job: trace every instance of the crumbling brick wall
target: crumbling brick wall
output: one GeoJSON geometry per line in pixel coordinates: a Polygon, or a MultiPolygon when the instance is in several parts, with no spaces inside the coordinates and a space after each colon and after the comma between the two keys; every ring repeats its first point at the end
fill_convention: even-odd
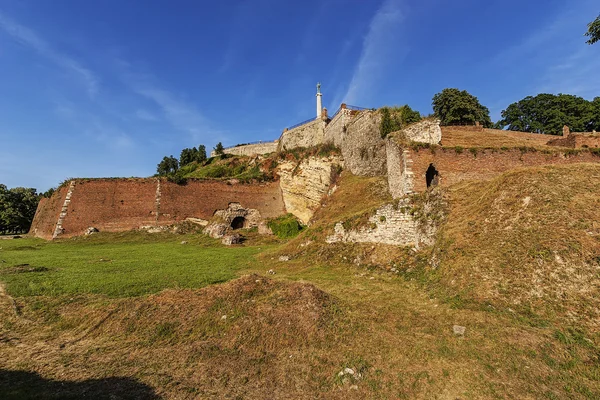
{"type": "Polygon", "coordinates": [[[35,236],[48,240],[52,239],[53,234],[68,190],[68,185],[63,185],[55,192],[51,198],[42,198],[38,205],[29,233],[35,236]]]}
{"type": "Polygon", "coordinates": [[[188,217],[193,217],[205,219],[210,219],[217,210],[228,209],[229,203],[238,202],[242,207],[258,210],[263,218],[270,218],[280,216],[286,212],[278,182],[271,182],[259,184],[232,184],[221,181],[195,181],[191,180],[185,185],[179,185],[169,182],[162,182],[161,191],[160,211],[159,222],[164,223],[170,223],[183,220],[188,217]]]}
{"type": "Polygon", "coordinates": [[[62,223],[63,231],[60,237],[68,237],[81,234],[89,227],[94,227],[102,231],[122,231],[146,225],[153,225],[156,220],[155,204],[157,179],[99,179],[97,180],[76,180],[75,185],[67,213],[62,223]]]}
{"type": "MultiPolygon", "coordinates": [[[[273,182],[262,184],[233,184],[222,181],[200,181],[190,180],[185,186],[153,178],[146,179],[132,178],[130,179],[76,179],[72,196],[62,223],[62,232],[58,237],[69,237],[83,234],[88,227],[95,227],[101,231],[118,232],[137,228],[141,226],[168,225],[191,217],[210,219],[217,210],[226,209],[231,202],[237,202],[247,208],[258,209],[263,218],[275,217],[286,213],[278,182],[273,182]]],[[[51,239],[63,205],[67,190],[66,186],[55,193],[52,198],[42,201],[38,207],[31,231],[35,236],[47,239],[51,239]]]]}
{"type": "Polygon", "coordinates": [[[414,185],[413,190],[418,193],[427,189],[425,174],[431,163],[439,173],[439,185],[448,186],[464,180],[487,180],[507,171],[520,167],[537,166],[556,164],[570,164],[586,162],[600,163],[600,158],[588,151],[579,151],[573,154],[562,151],[551,152],[537,151],[522,151],[518,149],[500,150],[480,149],[476,150],[465,149],[459,152],[453,148],[437,148],[433,150],[429,149],[409,150],[409,154],[412,162],[411,166],[414,185]]]}

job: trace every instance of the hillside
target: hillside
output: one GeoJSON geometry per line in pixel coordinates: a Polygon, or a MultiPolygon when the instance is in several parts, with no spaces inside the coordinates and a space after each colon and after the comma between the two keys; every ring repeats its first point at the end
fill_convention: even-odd
{"type": "Polygon", "coordinates": [[[339,221],[350,228],[370,225],[369,217],[384,204],[393,203],[384,177],[359,177],[343,171],[332,194],[315,214],[310,226],[292,241],[265,241],[254,232],[247,232],[244,244],[228,248],[199,234],[100,233],[94,236],[46,242],[32,239],[4,240],[0,244],[0,318],[0,374],[0,393],[5,398],[154,398],[317,398],[340,399],[390,398],[411,399],[492,399],[503,398],[596,399],[600,395],[598,318],[600,165],[581,164],[527,168],[509,172],[487,181],[469,181],[414,197],[412,212],[419,214],[419,202],[442,199],[436,215],[443,212],[434,246],[419,249],[367,243],[324,243],[339,221]]]}
{"type": "Polygon", "coordinates": [[[572,166],[551,166],[518,170],[504,174],[488,182],[469,182],[453,186],[449,191],[451,210],[437,250],[440,258],[439,276],[444,284],[463,295],[483,303],[527,311],[564,324],[581,324],[593,331],[598,331],[600,320],[598,291],[600,287],[600,167],[596,164],[580,164],[572,166]]]}

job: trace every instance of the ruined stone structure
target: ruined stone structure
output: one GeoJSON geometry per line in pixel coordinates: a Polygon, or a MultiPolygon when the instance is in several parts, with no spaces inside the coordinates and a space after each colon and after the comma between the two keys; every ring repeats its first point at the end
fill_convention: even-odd
{"type": "Polygon", "coordinates": [[[554,146],[574,148],[600,148],[600,134],[593,132],[570,133],[567,128],[562,137],[548,141],[548,146],[554,146]]]}
{"type": "MultiPolygon", "coordinates": [[[[409,211],[416,195],[467,180],[487,180],[512,169],[521,167],[588,162],[600,162],[598,150],[600,135],[594,133],[572,133],[565,127],[562,137],[488,129],[481,126],[441,127],[436,119],[426,118],[384,138],[380,134],[381,112],[343,105],[331,118],[321,106],[322,94],[317,90],[317,117],[284,131],[278,141],[252,144],[225,149],[226,153],[247,156],[329,143],[339,148],[342,156],[312,157],[297,162],[283,161],[277,168],[277,180],[269,183],[241,184],[231,181],[209,180],[205,181],[191,180],[183,186],[160,179],[76,179],[63,186],[49,199],[41,199],[31,230],[34,235],[49,239],[83,234],[90,226],[102,231],[119,231],[144,227],[161,227],[188,219],[207,225],[205,232],[214,237],[219,237],[241,228],[258,227],[260,232],[268,232],[265,220],[290,212],[307,225],[323,201],[335,188],[335,181],[342,168],[358,176],[386,176],[393,204],[382,204],[369,219],[369,226],[345,229],[341,220],[328,238],[329,242],[369,242],[395,245],[420,246],[430,244],[436,226],[425,224],[409,211]]],[[[428,199],[422,208],[435,208],[428,199]]]]}

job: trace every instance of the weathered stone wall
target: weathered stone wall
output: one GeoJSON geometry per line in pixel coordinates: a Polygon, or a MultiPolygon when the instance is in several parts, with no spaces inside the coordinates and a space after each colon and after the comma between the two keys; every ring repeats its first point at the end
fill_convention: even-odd
{"type": "Polygon", "coordinates": [[[334,233],[326,239],[327,243],[342,242],[365,243],[373,243],[406,246],[414,246],[418,244],[417,223],[409,213],[408,199],[400,202],[401,208],[397,209],[391,204],[385,205],[377,210],[374,215],[369,218],[369,226],[362,227],[355,230],[346,230],[341,222],[335,224],[334,233]]]}
{"type": "MultiPolygon", "coordinates": [[[[266,154],[271,153],[277,151],[279,142],[280,141],[276,140],[271,142],[264,142],[255,144],[243,145],[224,149],[224,153],[228,154],[244,156],[250,156],[266,154]]],[[[213,149],[211,153],[211,157],[217,156],[213,149]]]]}
{"type": "Polygon", "coordinates": [[[339,145],[343,156],[346,168],[355,175],[364,176],[373,176],[384,175],[386,172],[386,163],[387,157],[385,145],[385,141],[381,138],[380,131],[381,114],[377,111],[366,110],[359,113],[350,120],[346,125],[346,132],[339,145]]]}
{"type": "MultiPolygon", "coordinates": [[[[587,151],[581,151],[575,154],[566,154],[561,151],[552,152],[532,151],[523,152],[519,149],[503,150],[478,150],[474,153],[466,149],[459,153],[453,148],[438,148],[433,151],[429,149],[409,150],[409,155],[412,161],[413,185],[413,191],[420,192],[427,189],[425,173],[430,164],[433,164],[439,173],[439,185],[448,186],[464,180],[487,180],[512,169],[523,167],[556,164],[570,164],[586,162],[599,163],[600,158],[587,151]]],[[[396,168],[401,169],[400,165],[390,166],[390,169],[396,168]]]]}
{"type": "Polygon", "coordinates": [[[327,123],[321,119],[316,119],[313,121],[308,123],[284,132],[279,140],[278,151],[300,147],[311,147],[323,143],[324,137],[324,130],[327,123]]]}
{"type": "Polygon", "coordinates": [[[324,143],[333,143],[336,147],[340,147],[344,140],[346,132],[346,125],[351,121],[354,116],[358,114],[358,111],[354,111],[344,108],[342,108],[327,125],[324,132],[324,143]]]}
{"type": "MultiPolygon", "coordinates": [[[[123,231],[138,228],[142,226],[168,225],[189,218],[211,219],[216,210],[227,209],[230,203],[237,202],[244,207],[258,210],[264,219],[285,214],[285,209],[278,181],[262,184],[233,184],[222,181],[198,181],[190,180],[185,186],[151,178],[149,179],[109,179],[75,180],[73,192],[62,222],[62,229],[58,237],[69,237],[83,234],[88,227],[94,227],[102,231],[123,231]]],[[[49,199],[40,203],[31,231],[35,236],[50,239],[60,218],[61,210],[65,202],[67,188],[62,188],[49,199]]]]}
{"type": "Polygon", "coordinates": [[[398,135],[405,140],[438,145],[442,139],[442,132],[439,120],[434,118],[425,118],[420,121],[412,124],[406,127],[394,135],[398,135]]]}
{"type": "Polygon", "coordinates": [[[401,147],[398,143],[393,140],[386,140],[387,168],[387,174],[388,186],[390,193],[395,200],[411,193],[414,185],[412,167],[412,161],[409,151],[401,147]]]}
{"type": "Polygon", "coordinates": [[[304,160],[298,165],[289,161],[281,163],[278,168],[278,172],[280,177],[280,185],[285,205],[287,211],[293,214],[306,224],[309,222],[317,208],[321,205],[322,198],[327,195],[338,174],[342,161],[337,157],[333,156],[325,158],[318,158],[312,157],[304,160]]]}
{"type": "Polygon", "coordinates": [[[42,198],[39,203],[29,232],[32,235],[48,240],[52,239],[60,213],[66,197],[69,185],[63,185],[55,192],[51,198],[42,198]]]}
{"type": "Polygon", "coordinates": [[[423,199],[417,202],[409,196],[405,196],[397,200],[396,204],[386,204],[377,209],[373,215],[369,217],[368,225],[353,229],[346,229],[343,222],[337,223],[334,228],[334,234],[326,238],[327,243],[343,242],[362,243],[372,243],[414,247],[418,248],[433,245],[439,224],[445,219],[445,205],[443,197],[438,190],[430,193],[423,199]],[[415,208],[419,209],[419,212],[414,212],[415,208]],[[417,208],[416,203],[420,203],[417,208]]]}

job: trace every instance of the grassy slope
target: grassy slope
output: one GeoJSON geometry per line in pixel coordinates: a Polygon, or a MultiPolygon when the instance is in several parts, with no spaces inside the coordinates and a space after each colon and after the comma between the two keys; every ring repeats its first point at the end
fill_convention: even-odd
{"type": "MultiPolygon", "coordinates": [[[[476,256],[482,262],[489,258],[487,242],[499,245],[491,235],[478,238],[472,225],[493,215],[494,190],[508,190],[513,185],[524,190],[526,175],[507,175],[492,183],[468,186],[469,194],[455,189],[449,195],[453,199],[439,270],[426,269],[427,255],[386,246],[319,245],[335,222],[362,215],[388,199],[379,179],[344,176],[337,192],[319,214],[319,220],[297,238],[280,247],[269,247],[257,261],[250,257],[238,273],[276,271],[275,282],[256,276],[196,290],[170,290],[154,295],[127,299],[90,295],[16,298],[19,316],[15,316],[5,295],[0,298],[7,306],[1,308],[0,352],[9,356],[0,360],[1,370],[37,371],[46,378],[69,380],[128,376],[169,398],[225,397],[234,398],[444,398],[538,398],[561,399],[597,398],[600,393],[598,334],[570,329],[557,323],[540,323],[522,310],[509,312],[496,305],[489,307],[477,288],[482,282],[476,275],[470,276],[465,262],[476,256]],[[363,377],[344,379],[337,374],[346,366],[360,372],[363,377]],[[386,266],[392,259],[403,272],[398,276],[371,265],[386,266]],[[452,324],[467,326],[466,336],[460,338],[452,333],[452,324]],[[278,262],[279,254],[293,254],[293,261],[278,262]],[[469,299],[456,302],[456,292],[469,299]],[[467,199],[483,202],[471,207],[467,199]]],[[[559,168],[545,179],[545,169],[535,170],[545,184],[557,178],[565,186],[581,172],[592,178],[596,173],[587,166],[559,168]]],[[[582,191],[561,201],[563,206],[580,201],[588,204],[598,198],[597,188],[581,179],[582,191]]],[[[584,215],[574,214],[538,228],[553,228],[557,234],[584,215]]],[[[103,246],[100,236],[79,246],[78,253],[93,254],[95,246],[103,246]]],[[[520,234],[505,238],[515,241],[515,251],[528,253],[520,234]]],[[[165,239],[176,249],[184,248],[178,236],[165,239]]],[[[589,245],[574,227],[567,229],[581,244],[589,245]]],[[[130,246],[140,246],[148,237],[130,237],[130,246]]],[[[561,257],[568,261],[572,246],[570,238],[561,257]]],[[[180,253],[174,252],[167,258],[176,264],[180,253]]],[[[519,196],[506,203],[516,206],[523,201],[519,196]]],[[[562,200],[563,189],[548,194],[562,200]]],[[[498,249],[497,261],[511,253],[498,249]]],[[[147,261],[162,257],[157,253],[147,253],[147,261]]],[[[0,373],[0,392],[7,387],[0,373]]],[[[596,214],[585,214],[593,221],[600,221],[596,214]]],[[[492,222],[504,224],[505,214],[492,222]]],[[[65,250],[77,242],[64,242],[65,250]]],[[[255,251],[250,243],[245,250],[255,251]]],[[[534,207],[534,195],[528,205],[534,207]]]]}
{"type": "Polygon", "coordinates": [[[509,172],[489,182],[460,184],[452,188],[450,195],[451,212],[443,233],[441,278],[444,285],[462,293],[465,297],[500,307],[526,310],[548,320],[569,324],[582,325],[596,331],[600,330],[600,301],[598,297],[600,286],[600,167],[596,164],[572,166],[552,166],[509,172]]]}

